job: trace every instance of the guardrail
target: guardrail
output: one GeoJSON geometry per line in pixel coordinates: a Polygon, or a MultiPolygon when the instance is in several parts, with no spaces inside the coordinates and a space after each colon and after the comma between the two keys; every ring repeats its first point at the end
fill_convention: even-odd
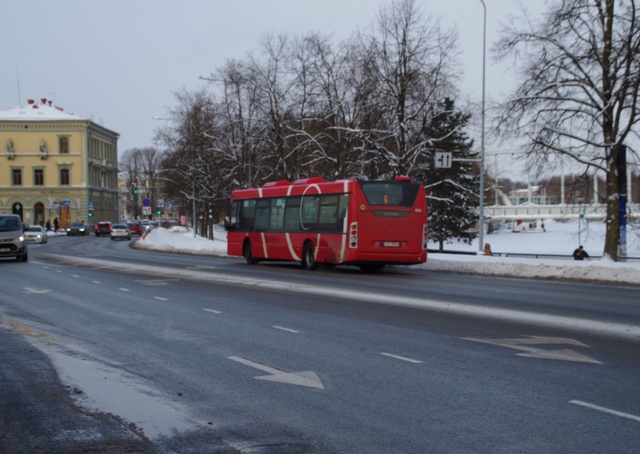
{"type": "MultiPolygon", "coordinates": [[[[563,205],[517,205],[507,206],[499,205],[485,206],[485,217],[497,220],[525,220],[548,219],[577,219],[581,217],[588,219],[605,219],[607,206],[604,204],[568,204],[563,205]]],[[[632,219],[640,219],[640,204],[636,203],[632,203],[627,206],[627,211],[632,219]]]]}
{"type": "MultiPolygon", "coordinates": [[[[541,259],[570,260],[574,260],[572,255],[548,254],[524,253],[500,252],[492,252],[491,257],[503,257],[522,258],[541,259]]],[[[430,253],[451,254],[458,255],[477,255],[477,252],[465,251],[443,251],[441,252],[435,249],[428,249],[427,252],[430,253]]],[[[623,256],[621,258],[621,262],[629,261],[634,262],[640,262],[640,257],[623,256]]],[[[603,257],[590,255],[590,259],[599,260],[603,257]]]]}

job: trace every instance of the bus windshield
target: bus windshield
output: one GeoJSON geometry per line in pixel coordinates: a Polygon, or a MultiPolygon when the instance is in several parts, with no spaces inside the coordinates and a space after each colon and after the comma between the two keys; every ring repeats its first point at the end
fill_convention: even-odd
{"type": "Polygon", "coordinates": [[[414,183],[395,181],[360,181],[358,182],[362,189],[369,205],[380,206],[413,207],[415,203],[418,192],[420,188],[420,184],[414,183]]]}

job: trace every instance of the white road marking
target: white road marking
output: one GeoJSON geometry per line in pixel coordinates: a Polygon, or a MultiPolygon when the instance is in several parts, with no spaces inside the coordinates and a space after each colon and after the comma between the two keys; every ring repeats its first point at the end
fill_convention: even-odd
{"type": "Polygon", "coordinates": [[[45,294],[50,292],[52,290],[46,289],[41,290],[29,288],[27,287],[23,287],[23,291],[24,289],[26,293],[31,294],[45,294]]]}
{"type": "Polygon", "coordinates": [[[306,371],[290,373],[236,356],[230,356],[228,359],[262,371],[267,373],[270,375],[255,377],[256,379],[283,383],[320,389],[324,389],[322,382],[315,372],[311,371],[306,371]]]}
{"type": "Polygon", "coordinates": [[[142,285],[151,286],[163,286],[167,285],[168,282],[176,282],[179,280],[177,279],[154,279],[152,280],[136,280],[136,282],[138,282],[142,284],[142,285]]]}
{"type": "Polygon", "coordinates": [[[271,326],[276,329],[292,333],[299,333],[299,331],[293,329],[280,326],[275,325],[271,326]]]}
{"type": "Polygon", "coordinates": [[[584,402],[576,400],[569,401],[569,403],[587,408],[606,413],[640,422],[640,416],[636,416],[634,415],[621,412],[603,407],[598,406],[584,402]]]}
{"type": "Polygon", "coordinates": [[[95,284],[99,284],[102,282],[98,281],[91,281],[95,284]]]}
{"type": "Polygon", "coordinates": [[[418,360],[396,355],[390,353],[380,352],[381,355],[400,360],[415,364],[419,364],[424,362],[419,360],[418,360]]]}
{"type": "Polygon", "coordinates": [[[205,311],[216,314],[221,314],[221,311],[220,311],[209,309],[204,308],[203,311],[205,311]]]}
{"type": "Polygon", "coordinates": [[[465,340],[493,345],[512,349],[524,352],[516,354],[519,356],[543,359],[547,359],[596,364],[602,364],[601,362],[582,354],[569,349],[551,350],[546,350],[539,348],[530,347],[529,345],[568,345],[589,348],[589,346],[575,339],[539,336],[523,336],[522,338],[506,339],[491,339],[469,338],[462,338],[465,340]]]}
{"type": "Polygon", "coordinates": [[[168,299],[166,298],[161,297],[157,296],[154,297],[154,298],[161,301],[168,301],[168,299]]]}
{"type": "Polygon", "coordinates": [[[129,289],[125,288],[119,288],[119,290],[126,292],[130,291],[129,289]]]}
{"type": "Polygon", "coordinates": [[[81,277],[78,275],[72,275],[72,277],[77,278],[81,277]]]}

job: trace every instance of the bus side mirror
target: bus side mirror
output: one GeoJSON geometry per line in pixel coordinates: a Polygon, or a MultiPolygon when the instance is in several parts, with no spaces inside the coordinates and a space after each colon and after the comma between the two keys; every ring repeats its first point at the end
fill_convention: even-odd
{"type": "Polygon", "coordinates": [[[228,231],[230,224],[230,220],[229,216],[225,216],[224,219],[224,226],[228,231]]]}

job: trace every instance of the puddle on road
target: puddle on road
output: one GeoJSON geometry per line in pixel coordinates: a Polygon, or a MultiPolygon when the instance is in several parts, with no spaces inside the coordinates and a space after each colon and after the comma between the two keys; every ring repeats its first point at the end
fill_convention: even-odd
{"type": "Polygon", "coordinates": [[[114,414],[143,430],[146,437],[153,439],[159,436],[194,429],[195,423],[186,417],[186,412],[176,403],[168,401],[154,394],[153,390],[135,378],[105,364],[68,355],[48,347],[46,352],[50,357],[60,376],[62,382],[81,391],[81,395],[76,393],[74,398],[81,398],[75,403],[90,410],[114,414]]]}

